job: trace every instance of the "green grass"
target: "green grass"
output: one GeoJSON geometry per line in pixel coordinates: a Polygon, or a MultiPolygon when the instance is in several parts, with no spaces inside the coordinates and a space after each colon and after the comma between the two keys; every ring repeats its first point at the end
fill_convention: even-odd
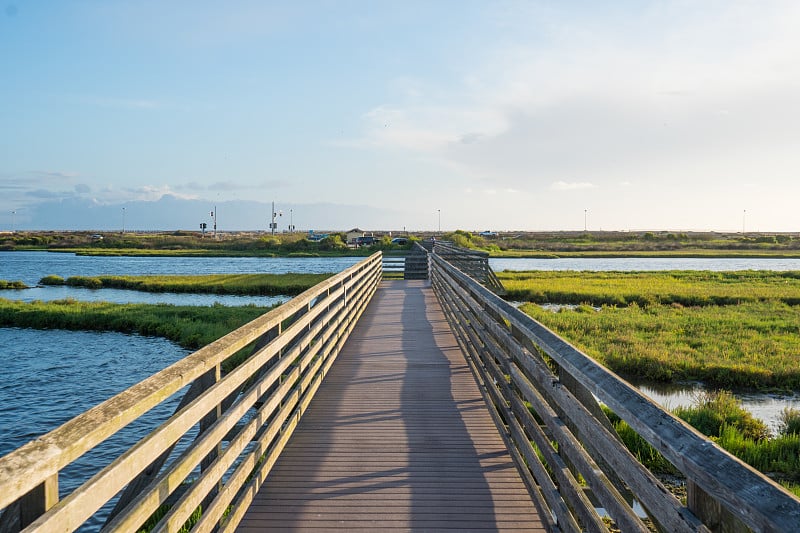
{"type": "Polygon", "coordinates": [[[9,281],[0,279],[0,290],[11,289],[25,289],[29,288],[24,282],[20,281],[9,281]]]}
{"type": "Polygon", "coordinates": [[[724,388],[740,388],[796,390],[800,388],[800,273],[759,271],[723,272],[692,271],[644,272],[501,272],[498,276],[506,287],[508,299],[539,303],[572,304],[575,308],[563,308],[555,313],[533,304],[524,304],[521,309],[550,328],[611,369],[625,376],[664,382],[696,380],[724,388]]]}
{"type": "Polygon", "coordinates": [[[247,295],[296,295],[314,286],[333,275],[332,273],[316,274],[225,274],[186,276],[182,275],[142,276],[95,276],[91,277],[79,276],[70,277],[65,281],[57,276],[48,276],[40,280],[41,284],[59,285],[66,283],[67,285],[94,289],[111,288],[153,292],[198,293],[247,295]]]}
{"type": "Polygon", "coordinates": [[[615,307],[605,306],[599,311],[583,306],[554,313],[533,304],[524,304],[521,309],[580,348],[596,360],[622,375],[663,382],[697,380],[725,388],[800,390],[800,308],[779,302],[754,302],[730,306],[683,307],[679,305],[662,305],[615,307]]]}
{"type": "Polygon", "coordinates": [[[570,272],[550,271],[516,272],[504,271],[496,274],[505,287],[508,299],[538,303],[609,305],[627,305],[633,303],[641,305],[678,303],[685,306],[726,305],[748,302],[768,301],[778,301],[793,305],[800,304],[800,272],[748,271],[721,272],[699,271],[617,272],[570,272]]]}
{"type": "Polygon", "coordinates": [[[0,299],[0,327],[15,327],[45,329],[112,331],[162,337],[169,339],[188,349],[197,349],[210,343],[266,312],[269,308],[251,306],[231,307],[216,305],[206,307],[194,306],[178,306],[166,304],[117,304],[102,302],[83,302],[72,300],[24,302],[0,299]]]}
{"type": "MultiPolygon", "coordinates": [[[[675,414],[689,423],[729,452],[758,470],[771,475],[791,492],[800,497],[800,487],[797,483],[800,479],[800,434],[784,429],[776,435],[771,435],[763,422],[755,418],[727,391],[699,394],[691,406],[676,409],[675,414]]],[[[656,474],[679,475],[678,470],[613,412],[603,406],[606,414],[625,445],[642,464],[656,474]]]]}

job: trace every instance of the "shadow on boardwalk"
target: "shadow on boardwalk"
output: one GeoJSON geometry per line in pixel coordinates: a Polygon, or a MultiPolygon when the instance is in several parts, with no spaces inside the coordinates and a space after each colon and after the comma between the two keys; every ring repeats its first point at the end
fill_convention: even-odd
{"type": "Polygon", "coordinates": [[[383,530],[413,531],[456,530],[463,531],[542,530],[536,511],[490,417],[470,371],[433,294],[424,282],[384,281],[337,360],[239,528],[240,531],[383,530]]]}

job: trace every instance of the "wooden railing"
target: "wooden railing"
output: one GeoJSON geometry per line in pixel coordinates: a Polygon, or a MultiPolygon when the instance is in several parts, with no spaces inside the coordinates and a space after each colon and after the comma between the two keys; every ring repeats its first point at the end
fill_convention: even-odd
{"type": "Polygon", "coordinates": [[[290,301],[0,459],[0,531],[74,531],[121,492],[103,531],[134,531],[150,518],[156,531],[176,531],[193,515],[202,514],[192,531],[232,531],[238,523],[375,290],[381,278],[381,252],[377,253],[290,301]],[[59,472],[90,450],[186,386],[190,387],[173,416],[60,500],[59,496],[59,472]],[[226,361],[255,342],[252,353],[230,371],[222,372],[226,361]],[[198,432],[191,445],[175,458],[169,455],[180,438],[198,432]],[[192,473],[192,483],[185,482],[192,473]]]}
{"type": "Polygon", "coordinates": [[[428,279],[428,262],[427,251],[416,242],[412,246],[409,252],[403,255],[383,255],[383,272],[390,277],[400,278],[410,280],[428,279]]]}
{"type": "Polygon", "coordinates": [[[609,531],[602,516],[607,513],[622,532],[647,531],[653,528],[667,532],[690,531],[800,531],[800,501],[771,480],[724,451],[708,439],[642,395],[636,389],[456,268],[439,254],[431,254],[431,282],[461,346],[484,387],[487,402],[533,495],[553,531],[609,531]],[[687,505],[681,502],[625,448],[599,404],[598,399],[625,421],[685,476],[688,493],[687,505]],[[644,513],[634,510],[633,499],[644,509],[644,513]]]}
{"type": "Polygon", "coordinates": [[[440,257],[441,257],[461,271],[488,288],[496,294],[504,294],[504,288],[489,265],[489,254],[486,252],[459,247],[448,241],[435,241],[432,250],[440,257]]]}

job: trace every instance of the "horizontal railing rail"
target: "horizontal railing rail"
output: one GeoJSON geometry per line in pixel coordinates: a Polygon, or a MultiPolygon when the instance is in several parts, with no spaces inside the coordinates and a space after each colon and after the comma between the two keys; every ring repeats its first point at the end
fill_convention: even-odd
{"type": "Polygon", "coordinates": [[[502,284],[494,272],[489,265],[489,254],[486,252],[459,247],[448,241],[435,241],[433,249],[438,256],[443,258],[461,271],[488,288],[493,292],[497,294],[504,294],[505,290],[502,284]]]}
{"type": "Polygon", "coordinates": [[[607,514],[622,531],[647,531],[656,528],[662,531],[796,531],[800,525],[800,500],[763,475],[726,452],[695,430],[658,406],[620,378],[456,268],[436,253],[431,254],[431,282],[460,344],[484,388],[490,409],[502,431],[535,500],[548,518],[552,529],[562,531],[609,531],[603,516],[607,514]],[[688,503],[681,502],[625,448],[599,404],[598,399],[629,425],[686,477],[688,503]],[[633,499],[644,509],[644,514],[633,507],[633,499]]]}
{"type": "Polygon", "coordinates": [[[155,531],[176,531],[194,515],[193,531],[232,531],[265,478],[320,383],[376,289],[381,277],[381,255],[380,251],[229,334],[0,459],[0,531],[72,531],[80,527],[108,502],[120,496],[103,531],[134,531],[149,520],[155,531]],[[187,393],[173,416],[64,497],[59,497],[59,472],[114,434],[187,386],[187,393]],[[255,343],[251,354],[231,370],[223,372],[223,363],[255,343]],[[198,431],[191,445],[173,458],[170,453],[179,440],[198,431]]]}

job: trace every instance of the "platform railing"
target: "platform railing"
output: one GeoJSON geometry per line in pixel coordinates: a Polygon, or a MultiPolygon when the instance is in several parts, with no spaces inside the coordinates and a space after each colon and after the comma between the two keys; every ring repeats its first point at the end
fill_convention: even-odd
{"type": "Polygon", "coordinates": [[[635,388],[464,273],[435,252],[431,256],[431,283],[459,342],[484,389],[488,405],[533,496],[553,531],[609,531],[608,519],[622,531],[764,531],[787,532],[800,530],[800,501],[782,487],[717,446],[713,442],[638,392],[635,388]],[[683,474],[688,494],[686,503],[680,500],[630,453],[619,438],[598,400],[619,416],[683,474]]]}
{"type": "Polygon", "coordinates": [[[196,522],[191,531],[232,531],[239,522],[381,280],[381,255],[380,251],[269,312],[0,459],[0,531],[74,531],[109,501],[118,499],[102,531],[135,531],[147,521],[154,531],[176,531],[191,518],[196,522]],[[59,497],[59,473],[77,459],[185,387],[189,387],[179,407],[169,419],[70,493],[59,497]],[[228,371],[226,363],[240,351],[252,347],[252,353],[228,371]],[[196,433],[190,446],[178,454],[170,454],[180,439],[196,433]]]}

